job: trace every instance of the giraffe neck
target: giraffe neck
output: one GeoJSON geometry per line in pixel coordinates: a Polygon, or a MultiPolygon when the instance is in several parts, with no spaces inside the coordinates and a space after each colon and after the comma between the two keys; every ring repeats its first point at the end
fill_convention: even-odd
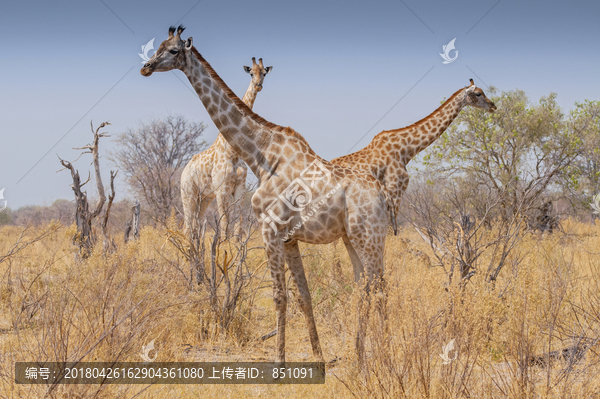
{"type": "Polygon", "coordinates": [[[406,152],[402,156],[403,164],[405,165],[420,152],[429,146],[438,139],[456,118],[460,112],[467,104],[467,100],[465,88],[463,88],[454,93],[451,97],[432,113],[428,116],[412,125],[399,131],[404,134],[408,134],[409,141],[410,145],[406,148],[406,152]]]}
{"type": "MultiPolygon", "coordinates": [[[[220,132],[216,141],[215,141],[221,148],[222,154],[228,158],[232,159],[237,157],[236,151],[231,147],[220,132]]],[[[252,109],[256,99],[258,92],[255,84],[251,81],[249,86],[242,99],[243,102],[251,109],[252,109]]]]}
{"type": "Polygon", "coordinates": [[[249,86],[247,90],[242,99],[243,102],[251,109],[252,109],[257,96],[258,91],[256,87],[252,81],[251,81],[249,86]]]}
{"type": "Polygon", "coordinates": [[[284,128],[268,122],[256,114],[233,93],[196,49],[192,47],[192,51],[186,52],[186,62],[182,70],[186,75],[206,109],[209,115],[226,141],[247,164],[256,176],[260,178],[263,174],[272,172],[266,158],[266,151],[276,130],[284,128]]]}

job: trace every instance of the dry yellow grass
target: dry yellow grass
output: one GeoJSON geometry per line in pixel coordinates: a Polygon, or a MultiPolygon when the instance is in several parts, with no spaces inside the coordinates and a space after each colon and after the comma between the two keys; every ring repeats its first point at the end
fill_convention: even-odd
{"type": "MultiPolygon", "coordinates": [[[[389,236],[386,245],[387,321],[372,315],[368,335],[366,372],[362,373],[356,367],[354,348],[357,294],[350,263],[343,245],[302,246],[319,332],[326,359],[341,358],[328,371],[325,385],[163,385],[55,386],[50,397],[138,397],[142,398],[191,397],[222,398],[253,397],[292,397],[519,398],[579,398],[600,397],[600,368],[597,341],[600,337],[600,228],[566,221],[566,235],[531,236],[521,242],[518,249],[527,255],[515,270],[505,269],[494,290],[477,274],[463,291],[454,286],[446,287],[447,278],[424,243],[412,229],[403,230],[398,237],[389,236]],[[572,346],[576,337],[586,337],[585,357],[573,365],[561,358],[545,366],[531,365],[532,356],[572,346]],[[442,345],[455,338],[458,356],[450,365],[442,365],[442,345]]],[[[273,359],[275,338],[262,342],[255,339],[276,328],[269,278],[262,250],[254,251],[248,258],[249,266],[259,269],[248,293],[255,293],[254,301],[245,298],[229,331],[222,331],[209,310],[204,292],[189,288],[187,264],[167,239],[165,231],[145,227],[138,242],[119,244],[119,251],[105,256],[99,248],[89,259],[77,262],[71,240],[75,228],[61,227],[0,263],[0,397],[45,397],[49,387],[14,384],[14,361],[44,361],[139,361],[140,347],[154,338],[159,361],[256,361],[273,359]]],[[[288,310],[287,361],[313,360],[303,317],[292,297],[288,310]]],[[[0,228],[0,257],[9,251],[21,232],[20,227],[0,228]]],[[[52,226],[27,230],[25,241],[52,226]]]]}

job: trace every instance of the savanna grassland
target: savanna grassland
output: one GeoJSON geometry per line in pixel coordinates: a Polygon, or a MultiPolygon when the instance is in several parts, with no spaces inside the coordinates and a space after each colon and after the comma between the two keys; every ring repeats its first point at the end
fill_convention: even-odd
{"type": "MultiPolygon", "coordinates": [[[[465,287],[452,284],[420,236],[409,226],[386,240],[385,271],[387,309],[385,322],[373,311],[368,332],[366,366],[362,373],[357,366],[354,348],[358,287],[354,284],[351,264],[343,245],[301,246],[322,346],[327,360],[338,359],[328,366],[325,385],[56,385],[17,385],[14,381],[14,363],[20,361],[140,361],[140,347],[155,338],[157,361],[273,361],[275,338],[258,339],[275,329],[275,315],[265,254],[260,247],[247,252],[246,267],[252,277],[243,291],[229,323],[225,326],[210,307],[206,291],[191,282],[188,262],[170,241],[168,230],[144,227],[137,242],[117,242],[117,249],[106,253],[99,244],[87,259],[80,259],[71,241],[76,228],[54,224],[27,228],[6,225],[0,231],[0,397],[35,397],[166,398],[311,397],[476,398],[600,398],[600,227],[563,220],[564,232],[527,235],[509,255],[523,258],[517,265],[506,267],[493,287],[476,272],[465,287]],[[454,338],[457,360],[442,365],[442,346],[454,338]],[[565,348],[573,348],[570,354],[562,355],[565,348]]],[[[304,318],[294,299],[294,288],[289,282],[287,361],[313,360],[304,318]]],[[[250,246],[262,246],[257,234],[250,246]]],[[[224,246],[215,262],[224,259],[224,246]]]]}

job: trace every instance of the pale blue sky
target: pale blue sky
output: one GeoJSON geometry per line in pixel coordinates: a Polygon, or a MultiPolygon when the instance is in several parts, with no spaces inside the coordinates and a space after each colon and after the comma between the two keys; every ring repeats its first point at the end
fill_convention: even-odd
{"type": "MultiPolygon", "coordinates": [[[[195,46],[236,93],[242,96],[250,81],[242,68],[255,55],[274,67],[255,103],[255,111],[272,122],[292,127],[303,134],[317,153],[327,159],[345,154],[365,134],[354,150],[364,147],[380,130],[401,127],[424,117],[472,77],[479,86],[493,85],[502,90],[523,89],[534,101],[551,92],[558,92],[558,101],[567,111],[575,101],[600,98],[600,81],[597,76],[600,54],[600,3],[593,1],[560,1],[528,2],[504,0],[448,1],[232,1],[198,0],[129,2],[91,1],[3,2],[0,8],[1,61],[0,66],[0,186],[11,209],[30,204],[49,204],[60,198],[73,199],[68,173],[60,170],[57,154],[66,159],[75,159],[78,153],[71,149],[90,142],[89,122],[111,121],[108,131],[115,135],[147,119],[173,113],[208,124],[205,140],[212,142],[218,133],[183,73],[158,73],[147,79],[139,75],[141,46],[155,37],[155,48],[166,38],[168,26],[181,23],[187,27],[183,37],[193,36],[195,46]],[[458,59],[449,65],[442,64],[442,47],[455,37],[458,59]],[[400,102],[369,132],[387,111],[402,98],[400,102]]],[[[86,176],[90,159],[83,157],[75,164],[86,176]]],[[[101,152],[105,154],[112,146],[111,140],[101,142],[101,152]]],[[[110,164],[105,157],[102,161],[107,176],[110,164]]],[[[125,194],[123,185],[119,184],[117,199],[125,194]]]]}

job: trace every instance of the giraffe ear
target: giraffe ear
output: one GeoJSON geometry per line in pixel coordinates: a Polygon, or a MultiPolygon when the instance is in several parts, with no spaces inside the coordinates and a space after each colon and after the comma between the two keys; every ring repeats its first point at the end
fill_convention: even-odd
{"type": "Polygon", "coordinates": [[[185,48],[186,50],[190,50],[192,47],[193,43],[193,39],[194,38],[190,37],[186,40],[185,44],[185,48]]]}
{"type": "Polygon", "coordinates": [[[245,72],[247,73],[251,73],[252,69],[251,67],[247,66],[243,66],[245,72]]]}
{"type": "Polygon", "coordinates": [[[268,74],[273,68],[273,66],[269,66],[265,68],[266,73],[268,74]]]}

